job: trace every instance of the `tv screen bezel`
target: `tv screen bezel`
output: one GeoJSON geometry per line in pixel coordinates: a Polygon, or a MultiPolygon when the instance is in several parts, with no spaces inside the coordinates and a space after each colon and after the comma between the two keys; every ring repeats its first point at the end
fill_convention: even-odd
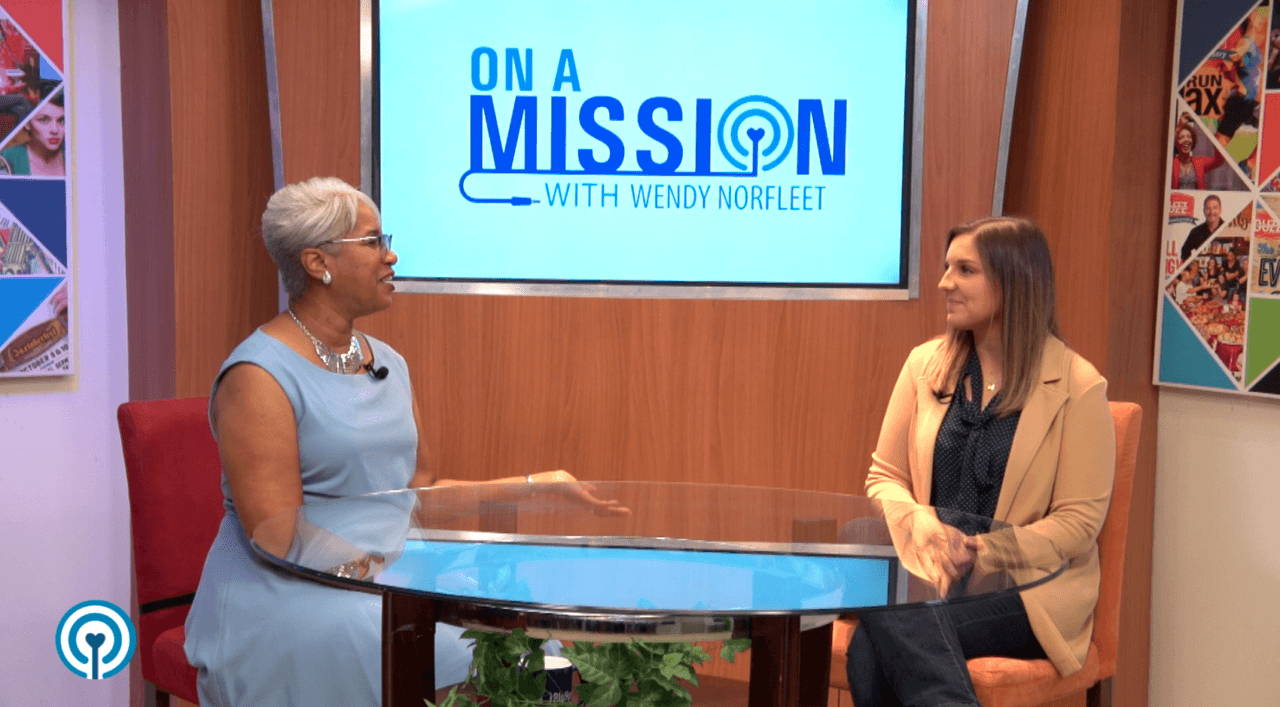
{"type": "MultiPolygon", "coordinates": [[[[906,71],[903,154],[904,174],[898,282],[883,284],[819,283],[651,281],[466,278],[439,278],[397,275],[394,280],[400,293],[626,298],[753,299],[766,300],[905,300],[919,297],[919,258],[927,19],[927,1],[907,0],[906,71]]],[[[360,50],[361,62],[361,188],[380,204],[380,175],[379,111],[378,0],[361,0],[360,50]]]]}

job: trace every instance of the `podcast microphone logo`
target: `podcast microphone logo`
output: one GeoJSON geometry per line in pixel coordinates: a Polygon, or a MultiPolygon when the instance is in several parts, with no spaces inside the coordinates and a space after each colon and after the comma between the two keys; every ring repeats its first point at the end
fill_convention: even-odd
{"type": "Polygon", "coordinates": [[[128,614],[112,603],[104,600],[89,600],[75,605],[64,614],[58,625],[55,636],[56,651],[63,664],[77,676],[93,680],[109,678],[124,669],[134,655],[137,639],[135,628],[128,614]]]}

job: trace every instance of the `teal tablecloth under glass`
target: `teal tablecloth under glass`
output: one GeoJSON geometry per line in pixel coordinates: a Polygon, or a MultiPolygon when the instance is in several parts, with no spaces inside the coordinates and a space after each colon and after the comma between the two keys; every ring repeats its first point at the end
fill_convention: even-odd
{"type": "Polygon", "coordinates": [[[1022,554],[1018,531],[995,522],[913,505],[882,504],[860,496],[770,488],[655,482],[594,482],[595,496],[618,500],[629,512],[603,515],[582,500],[573,484],[487,484],[414,489],[310,503],[260,524],[253,537],[262,557],[301,577],[383,595],[383,704],[421,706],[433,693],[434,626],[437,621],[490,630],[524,629],[534,636],[597,641],[674,641],[752,638],[750,705],[826,704],[832,619],[839,614],[888,610],[927,601],[961,601],[1050,581],[1062,566],[1022,554]],[[965,535],[980,535],[984,542],[970,573],[952,582],[936,576],[930,553],[965,535]]]}

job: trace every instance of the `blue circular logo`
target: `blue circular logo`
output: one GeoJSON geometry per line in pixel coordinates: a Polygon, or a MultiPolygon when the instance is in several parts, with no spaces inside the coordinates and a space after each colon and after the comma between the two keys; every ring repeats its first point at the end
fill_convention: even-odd
{"type": "Polygon", "coordinates": [[[58,625],[55,636],[56,651],[63,664],[73,673],[80,677],[95,680],[111,677],[126,667],[134,655],[137,639],[135,628],[128,614],[113,603],[102,600],[89,600],[75,605],[64,614],[58,625]]]}
{"type": "Polygon", "coordinates": [[[744,170],[750,169],[752,149],[743,143],[744,134],[751,143],[769,140],[759,151],[761,172],[773,169],[790,153],[794,142],[794,125],[788,111],[777,101],[764,95],[750,95],[739,99],[728,106],[721,116],[717,130],[718,145],[723,156],[733,165],[744,170]]]}

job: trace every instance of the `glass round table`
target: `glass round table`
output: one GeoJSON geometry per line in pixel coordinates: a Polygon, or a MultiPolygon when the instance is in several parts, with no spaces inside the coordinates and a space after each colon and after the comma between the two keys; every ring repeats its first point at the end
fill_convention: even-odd
{"type": "Polygon", "coordinates": [[[291,573],[348,589],[382,594],[383,704],[420,706],[434,695],[434,634],[436,621],[489,631],[525,630],[530,636],[580,641],[700,641],[751,638],[749,705],[826,704],[832,620],[841,614],[887,611],[924,602],[955,602],[1020,590],[1051,580],[1064,568],[1060,560],[1023,536],[1026,531],[983,518],[915,504],[883,503],[860,496],[788,489],[665,482],[595,482],[588,484],[481,484],[440,486],[310,502],[258,524],[252,539],[259,556],[291,573]],[[598,499],[616,500],[614,507],[593,503],[587,489],[598,499]]]}

